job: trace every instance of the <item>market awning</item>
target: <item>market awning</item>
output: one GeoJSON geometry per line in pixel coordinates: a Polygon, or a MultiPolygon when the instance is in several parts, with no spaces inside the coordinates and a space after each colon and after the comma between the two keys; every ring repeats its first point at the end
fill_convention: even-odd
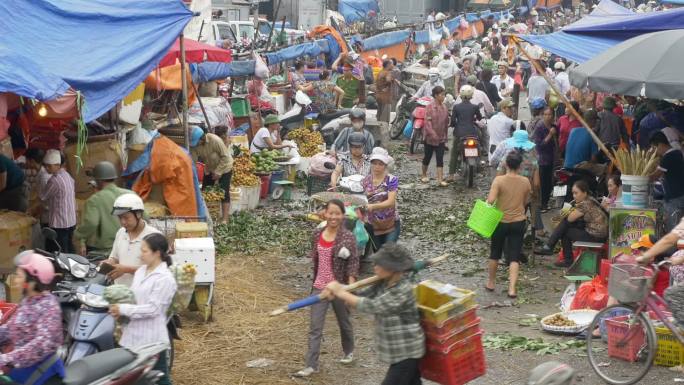
{"type": "Polygon", "coordinates": [[[59,0],[26,1],[21,0],[2,0],[0,4],[0,14],[4,15],[0,26],[0,46],[3,50],[0,74],[0,92],[8,92],[43,100],[55,97],[66,92],[65,84],[82,93],[85,100],[84,119],[90,121],[105,113],[140,84],[160,61],[193,15],[182,2],[175,0],[91,0],[87,1],[59,0]]]}
{"type": "Polygon", "coordinates": [[[561,31],[546,35],[520,35],[522,39],[539,46],[546,50],[574,61],[582,63],[603,52],[607,49],[633,37],[652,32],[675,29],[684,29],[684,8],[680,9],[646,14],[642,13],[638,14],[625,12],[625,8],[613,3],[609,0],[602,0],[601,4],[587,17],[566,27],[561,31]]]}
{"type": "MultiPolygon", "coordinates": [[[[214,62],[222,62],[227,63],[232,60],[232,54],[230,50],[227,50],[186,38],[184,42],[186,54],[186,62],[191,63],[200,63],[205,61],[214,62]]],[[[159,64],[160,67],[172,65],[180,60],[180,39],[176,39],[171,47],[159,64]]]]}

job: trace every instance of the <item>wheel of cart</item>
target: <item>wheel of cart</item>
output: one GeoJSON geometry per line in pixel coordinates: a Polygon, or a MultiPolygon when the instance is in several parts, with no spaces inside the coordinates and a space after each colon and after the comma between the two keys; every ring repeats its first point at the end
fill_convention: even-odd
{"type": "Polygon", "coordinates": [[[161,217],[150,219],[149,223],[162,232],[173,246],[173,253],[172,258],[174,263],[181,264],[189,263],[195,265],[197,272],[195,279],[195,289],[188,310],[199,312],[206,323],[212,319],[213,307],[213,297],[215,278],[215,247],[213,239],[213,230],[209,219],[202,217],[161,217]],[[206,233],[176,233],[176,227],[178,223],[187,223],[190,222],[204,222],[208,224],[206,233]]]}

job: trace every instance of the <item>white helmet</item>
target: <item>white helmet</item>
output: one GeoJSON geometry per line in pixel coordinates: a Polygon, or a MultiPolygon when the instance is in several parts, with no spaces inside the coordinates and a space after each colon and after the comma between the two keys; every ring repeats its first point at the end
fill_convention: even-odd
{"type": "Polygon", "coordinates": [[[137,211],[144,211],[144,205],[143,200],[136,194],[132,193],[128,193],[120,196],[116,199],[113,205],[112,214],[116,216],[122,215],[128,212],[137,211]]]}
{"type": "Polygon", "coordinates": [[[563,62],[559,61],[554,64],[554,69],[559,70],[565,70],[565,64],[563,62]]]}
{"type": "Polygon", "coordinates": [[[443,20],[446,19],[446,15],[444,13],[440,12],[436,14],[435,19],[437,21],[443,20]]]}
{"type": "Polygon", "coordinates": [[[462,99],[469,99],[473,97],[475,88],[469,85],[465,85],[460,88],[460,92],[459,94],[462,99]]]}
{"type": "Polygon", "coordinates": [[[460,56],[463,57],[471,54],[472,50],[470,47],[463,47],[460,51],[460,56]]]}

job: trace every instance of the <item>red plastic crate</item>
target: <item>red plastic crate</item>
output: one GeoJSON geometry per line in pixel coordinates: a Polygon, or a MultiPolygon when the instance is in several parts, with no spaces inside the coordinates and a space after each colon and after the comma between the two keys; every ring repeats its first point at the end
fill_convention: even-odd
{"type": "Polygon", "coordinates": [[[15,312],[18,306],[17,304],[5,302],[0,302],[0,311],[2,312],[2,316],[0,319],[0,324],[5,324],[9,319],[15,312]]]}
{"type": "Polygon", "coordinates": [[[477,318],[476,320],[465,326],[453,330],[443,329],[443,333],[435,334],[426,332],[426,342],[428,350],[441,351],[447,351],[450,347],[459,342],[472,336],[481,331],[480,327],[479,327],[481,319],[477,318]]]}
{"type": "Polygon", "coordinates": [[[436,382],[443,385],[460,385],[465,384],[485,374],[486,372],[486,364],[483,346],[482,345],[482,333],[480,332],[451,346],[451,349],[446,352],[427,351],[425,357],[421,360],[420,367],[422,377],[428,380],[436,382]]]}
{"type": "Polygon", "coordinates": [[[603,283],[607,284],[608,282],[609,277],[610,273],[610,270],[612,263],[609,259],[602,259],[600,263],[600,272],[599,274],[603,282],[603,283]]]}
{"type": "Polygon", "coordinates": [[[607,332],[608,356],[623,359],[630,362],[635,362],[638,357],[638,353],[645,343],[645,337],[642,326],[635,326],[637,332],[632,332],[631,338],[620,345],[621,340],[625,337],[630,330],[630,326],[628,320],[630,316],[626,315],[604,320],[607,332]]]}
{"type": "Polygon", "coordinates": [[[422,326],[426,334],[441,335],[449,332],[455,329],[460,329],[476,320],[478,318],[476,313],[478,306],[476,305],[461,312],[448,319],[440,324],[436,324],[424,319],[421,320],[422,326]]]}

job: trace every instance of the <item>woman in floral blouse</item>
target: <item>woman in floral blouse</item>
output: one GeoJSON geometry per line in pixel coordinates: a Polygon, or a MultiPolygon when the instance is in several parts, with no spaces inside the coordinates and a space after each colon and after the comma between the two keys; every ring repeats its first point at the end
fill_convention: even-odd
{"type": "Polygon", "coordinates": [[[50,292],[50,287],[55,275],[52,263],[47,258],[30,250],[19,254],[15,257],[16,273],[13,284],[21,288],[24,297],[20,303],[16,312],[5,324],[0,326],[0,344],[13,347],[10,351],[0,355],[0,367],[11,368],[7,374],[17,383],[23,383],[32,378],[36,378],[34,385],[41,385],[54,376],[65,377],[63,362],[54,355],[63,342],[62,319],[61,309],[57,300],[50,292]],[[46,368],[41,368],[42,373],[36,371],[45,361],[46,368]]]}
{"type": "Polygon", "coordinates": [[[563,221],[556,227],[548,241],[537,253],[551,255],[558,240],[561,240],[565,261],[556,263],[558,267],[568,267],[573,263],[572,243],[576,241],[597,242],[602,243],[606,240],[608,233],[608,213],[601,207],[600,203],[589,195],[589,187],[586,181],[580,180],[573,185],[572,190],[575,205],[573,209],[563,221]]]}
{"type": "Polygon", "coordinates": [[[375,147],[370,155],[371,167],[371,173],[361,182],[369,204],[365,207],[369,212],[369,224],[372,230],[370,231],[375,247],[378,249],[387,242],[396,242],[399,237],[401,228],[399,215],[397,209],[397,195],[399,182],[397,177],[388,173],[388,167],[394,160],[383,147],[375,147]]]}
{"type": "MultiPolygon", "coordinates": [[[[330,282],[337,281],[347,284],[355,282],[359,272],[359,258],[357,254],[356,238],[344,225],[345,208],[343,203],[334,198],[327,203],[324,214],[326,222],[324,227],[315,230],[312,240],[312,247],[310,255],[313,263],[313,294],[320,294],[330,282]]],[[[294,375],[298,377],[307,377],[318,371],[321,341],[328,306],[332,304],[340,330],[342,348],[344,354],[340,362],[347,365],[353,361],[354,340],[353,331],[349,310],[341,300],[322,301],[311,306],[308,350],[306,356],[306,367],[294,375]]]]}

